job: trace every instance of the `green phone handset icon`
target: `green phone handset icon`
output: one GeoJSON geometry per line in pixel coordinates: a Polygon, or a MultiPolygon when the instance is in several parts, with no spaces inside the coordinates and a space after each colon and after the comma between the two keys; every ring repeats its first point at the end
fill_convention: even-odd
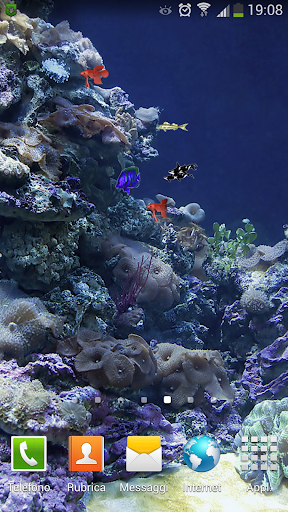
{"type": "Polygon", "coordinates": [[[37,471],[46,471],[47,463],[47,436],[11,436],[11,471],[27,471],[32,472],[37,471]]]}

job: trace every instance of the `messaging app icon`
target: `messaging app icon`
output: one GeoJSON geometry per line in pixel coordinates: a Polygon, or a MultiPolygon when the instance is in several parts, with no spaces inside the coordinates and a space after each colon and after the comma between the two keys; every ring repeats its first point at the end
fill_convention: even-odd
{"type": "Polygon", "coordinates": [[[153,471],[157,472],[162,470],[162,455],[161,440],[160,436],[130,436],[127,438],[126,459],[126,470],[133,472],[147,472],[145,471],[153,472],[153,471]]]}
{"type": "Polygon", "coordinates": [[[26,436],[22,437],[18,436],[12,436],[11,441],[11,471],[46,471],[47,461],[47,438],[44,436],[26,436]]]}
{"type": "Polygon", "coordinates": [[[87,471],[98,472],[104,469],[104,436],[69,436],[69,471],[87,471]]]}

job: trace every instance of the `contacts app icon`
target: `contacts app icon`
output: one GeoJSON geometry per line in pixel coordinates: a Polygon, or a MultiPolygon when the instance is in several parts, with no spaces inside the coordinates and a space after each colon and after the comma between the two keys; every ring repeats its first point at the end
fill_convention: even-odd
{"type": "Polygon", "coordinates": [[[126,470],[133,472],[143,472],[147,471],[152,472],[157,472],[162,470],[162,455],[161,440],[160,436],[130,436],[127,438],[126,459],[126,470]]]}
{"type": "Polygon", "coordinates": [[[101,436],[69,436],[69,471],[87,471],[98,472],[103,470],[104,466],[104,438],[101,436]]]}

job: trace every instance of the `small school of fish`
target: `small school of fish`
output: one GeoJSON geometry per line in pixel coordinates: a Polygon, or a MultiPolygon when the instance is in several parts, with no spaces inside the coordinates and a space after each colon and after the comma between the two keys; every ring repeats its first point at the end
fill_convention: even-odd
{"type": "Polygon", "coordinates": [[[81,72],[80,71],[80,75],[86,78],[86,87],[90,88],[88,78],[90,78],[94,80],[94,84],[100,85],[103,84],[101,77],[106,78],[109,76],[109,73],[102,64],[94,67],[94,70],[85,70],[81,72]]]}
{"type": "Polygon", "coordinates": [[[176,130],[180,128],[181,129],[185,131],[189,131],[185,128],[187,127],[188,123],[180,125],[178,125],[175,123],[169,124],[171,123],[165,122],[162,124],[157,126],[156,129],[158,130],[162,130],[165,132],[171,130],[175,131],[176,130]]]}

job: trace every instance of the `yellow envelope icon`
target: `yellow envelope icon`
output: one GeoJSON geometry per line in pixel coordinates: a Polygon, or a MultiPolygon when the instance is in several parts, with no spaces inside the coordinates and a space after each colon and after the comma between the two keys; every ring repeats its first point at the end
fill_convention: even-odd
{"type": "Polygon", "coordinates": [[[127,438],[126,459],[126,470],[133,472],[145,472],[162,471],[162,455],[161,440],[160,436],[130,436],[127,438]]]}

